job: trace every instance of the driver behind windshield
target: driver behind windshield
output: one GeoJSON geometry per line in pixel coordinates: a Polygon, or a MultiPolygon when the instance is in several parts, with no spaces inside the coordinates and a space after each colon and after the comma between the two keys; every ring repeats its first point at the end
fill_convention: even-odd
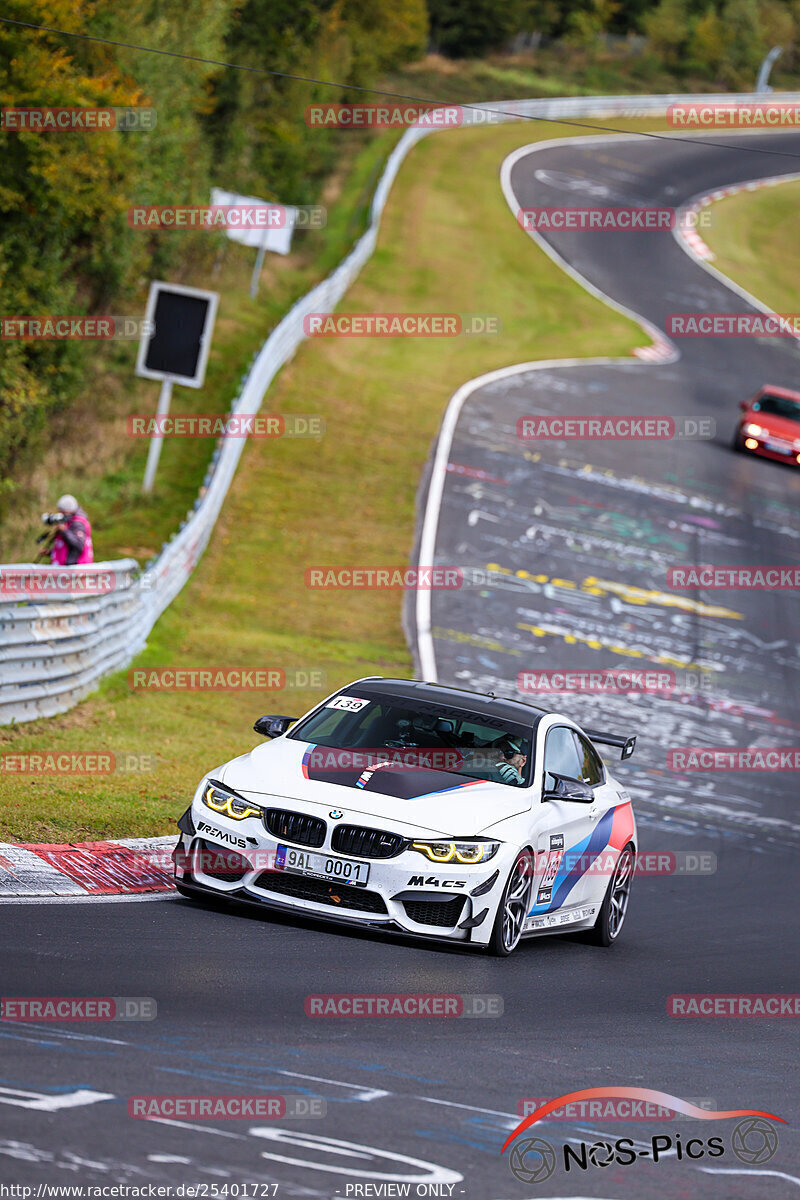
{"type": "Polygon", "coordinates": [[[506,738],[497,743],[494,748],[500,751],[502,757],[496,765],[503,782],[515,786],[523,786],[523,773],[527,760],[527,755],[522,752],[522,744],[518,739],[506,738]]]}

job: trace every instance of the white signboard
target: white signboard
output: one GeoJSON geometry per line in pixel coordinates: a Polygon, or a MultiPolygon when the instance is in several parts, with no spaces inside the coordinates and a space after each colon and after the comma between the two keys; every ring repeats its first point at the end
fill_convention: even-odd
{"type": "Polygon", "coordinates": [[[212,187],[211,194],[211,204],[215,206],[268,206],[273,209],[281,209],[286,214],[280,225],[257,228],[225,228],[226,237],[245,245],[284,255],[290,254],[292,235],[295,226],[297,209],[293,206],[277,205],[257,197],[247,196],[212,187]]]}

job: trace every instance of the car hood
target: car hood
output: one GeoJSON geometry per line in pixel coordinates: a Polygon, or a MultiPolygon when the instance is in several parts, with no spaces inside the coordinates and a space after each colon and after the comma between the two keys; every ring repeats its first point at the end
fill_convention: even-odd
{"type": "Polygon", "coordinates": [[[476,781],[448,771],[419,767],[377,766],[370,774],[362,763],[344,768],[335,760],[336,753],[303,741],[280,738],[264,744],[225,765],[214,777],[230,788],[263,804],[263,797],[273,797],[283,808],[286,802],[300,802],[304,811],[323,816],[331,809],[340,810],[348,821],[366,817],[370,825],[385,821],[397,831],[417,836],[423,831],[436,836],[465,836],[479,833],[503,819],[529,810],[531,791],[489,781],[476,781]]]}
{"type": "Polygon", "coordinates": [[[748,411],[743,418],[743,424],[753,423],[767,429],[769,433],[784,440],[792,442],[796,439],[800,439],[800,423],[791,419],[767,413],[748,411]]]}

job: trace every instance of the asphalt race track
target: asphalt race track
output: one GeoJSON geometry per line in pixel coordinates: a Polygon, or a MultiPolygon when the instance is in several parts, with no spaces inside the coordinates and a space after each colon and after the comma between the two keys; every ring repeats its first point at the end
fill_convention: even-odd
{"type": "MultiPolygon", "coordinates": [[[[278,1196],[398,1195],[388,1185],[410,1183],[410,1193],[481,1198],[573,1197],[777,1200],[798,1194],[796,1028],[790,1019],[671,1019],[665,1007],[671,993],[798,993],[796,907],[797,796],[790,774],[676,774],[665,765],[670,748],[798,744],[798,596],[789,592],[666,593],[666,570],[679,564],[793,565],[800,561],[800,476],[784,466],[735,455],[729,446],[739,402],[763,382],[798,386],[800,354],[794,341],[683,338],[675,362],[552,367],[513,373],[473,390],[456,425],[435,543],[435,561],[476,567],[487,574],[484,586],[433,594],[434,653],[440,680],[514,695],[520,670],[659,664],[702,681],[673,695],[572,695],[551,702],[579,720],[639,734],[636,757],[618,770],[635,799],[643,849],[715,855],[715,872],[640,876],[621,943],[606,952],[571,936],[527,942],[507,961],[272,915],[260,916],[168,898],[136,903],[4,904],[3,994],[154,996],[158,1020],[88,1024],[3,1023],[1,1174],[21,1184],[207,1184],[209,1197],[225,1184],[278,1184],[278,1196]],[[656,1089],[718,1109],[760,1108],[784,1118],[777,1154],[763,1165],[745,1165],[730,1150],[732,1122],[550,1120],[534,1130],[554,1146],[630,1136],[643,1153],[654,1135],[724,1139],[724,1156],[575,1169],[527,1186],[514,1177],[499,1149],[517,1122],[519,1100],[614,1084],[656,1089]],[[711,417],[718,423],[714,440],[526,444],[515,433],[517,419],[532,412],[589,415],[604,412],[711,417]],[[324,1119],[153,1122],[128,1118],[128,1097],[146,1094],[260,1092],[327,1101],[324,1119]],[[308,994],[380,992],[500,995],[503,1016],[452,1020],[319,1020],[304,1015],[308,994]]],[[[727,183],[798,170],[800,135],[714,137],[725,149],[633,138],[541,148],[515,162],[509,183],[522,206],[586,203],[677,204],[727,183]]],[[[601,291],[660,327],[672,311],[747,311],[750,306],[690,258],[670,233],[553,235],[552,248],[601,291]]]]}

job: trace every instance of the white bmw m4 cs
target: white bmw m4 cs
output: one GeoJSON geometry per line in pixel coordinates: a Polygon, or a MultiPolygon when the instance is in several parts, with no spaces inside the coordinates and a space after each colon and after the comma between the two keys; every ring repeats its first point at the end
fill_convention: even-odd
{"type": "Polygon", "coordinates": [[[511,954],[522,938],[582,930],[601,947],[618,939],[626,916],[636,856],[636,827],[629,794],[606,768],[594,744],[617,746],[623,760],[632,755],[636,738],[580,729],[571,719],[522,702],[421,682],[370,676],[348,685],[300,717],[262,716],[253,727],[269,741],[203,775],[191,804],[179,821],[180,838],[174,852],[176,887],[184,896],[224,898],[309,916],[479,947],[501,956],[511,954]]]}

